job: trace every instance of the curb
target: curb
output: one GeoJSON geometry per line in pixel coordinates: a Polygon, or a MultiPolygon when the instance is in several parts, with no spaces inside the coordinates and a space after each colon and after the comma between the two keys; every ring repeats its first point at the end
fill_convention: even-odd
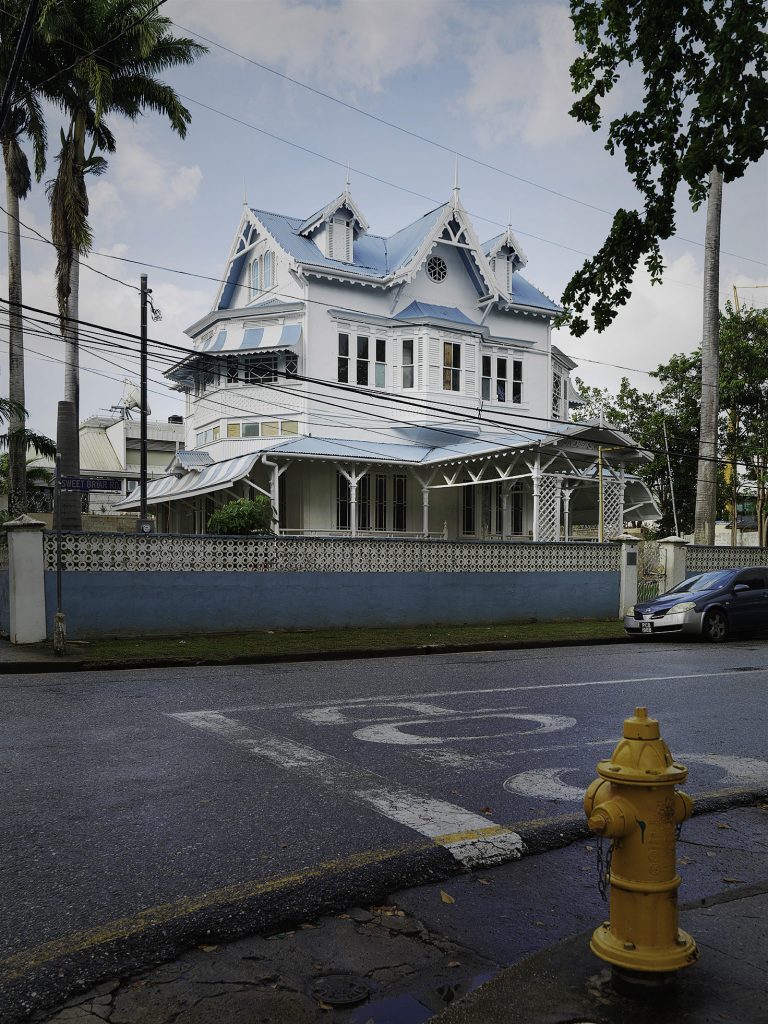
{"type": "MultiPolygon", "coordinates": [[[[385,901],[396,890],[440,881],[470,871],[458,863],[444,847],[417,842],[403,850],[381,851],[381,857],[362,868],[333,868],[320,877],[307,880],[286,879],[284,884],[267,885],[262,893],[226,901],[138,928],[123,928],[125,934],[88,944],[72,940],[73,952],[37,958],[37,962],[11,971],[6,960],[0,967],[0,1015],[11,1024],[37,1010],[53,1006],[107,978],[133,974],[174,959],[186,948],[201,943],[232,941],[249,934],[283,932],[313,917],[340,912],[352,905],[365,906],[385,901]]],[[[510,825],[523,839],[522,857],[543,854],[591,836],[583,815],[570,814],[550,819],[537,819],[510,825]]],[[[694,799],[694,816],[768,801],[768,786],[707,792],[694,799]]],[[[473,870],[485,870],[491,865],[479,863],[473,870]]],[[[151,911],[146,910],[137,916],[151,919],[151,911]]]]}
{"type": "Polygon", "coordinates": [[[436,644],[363,650],[305,652],[269,655],[239,655],[228,658],[180,658],[170,657],[126,659],[119,660],[69,661],[66,657],[55,660],[0,662],[0,675],[53,673],[87,671],[124,670],[205,666],[248,665],[380,659],[384,658],[501,651],[534,650],[549,648],[580,647],[623,645],[634,642],[630,637],[606,637],[511,642],[507,643],[498,641],[472,644],[436,644]]]}

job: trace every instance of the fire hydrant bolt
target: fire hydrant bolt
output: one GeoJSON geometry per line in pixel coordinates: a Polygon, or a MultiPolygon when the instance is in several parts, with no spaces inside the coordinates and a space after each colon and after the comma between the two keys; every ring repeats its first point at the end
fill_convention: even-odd
{"type": "Polygon", "coordinates": [[[646,708],[637,708],[634,715],[625,720],[623,734],[610,759],[597,764],[598,778],[590,785],[583,800],[590,830],[613,841],[610,875],[610,921],[595,929],[590,948],[605,961],[625,970],[658,973],[673,972],[696,961],[699,954],[694,940],[678,928],[677,889],[682,881],[676,871],[676,826],[692,815],[692,800],[674,787],[686,779],[688,770],[674,761],[660,734],[658,721],[649,717],[646,708]]]}

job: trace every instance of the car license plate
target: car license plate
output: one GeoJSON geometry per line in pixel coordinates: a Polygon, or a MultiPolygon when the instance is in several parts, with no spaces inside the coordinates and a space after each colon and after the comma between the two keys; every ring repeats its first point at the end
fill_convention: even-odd
{"type": "Polygon", "coordinates": [[[653,623],[649,621],[647,622],[641,622],[641,632],[648,634],[653,632],[653,623]]]}

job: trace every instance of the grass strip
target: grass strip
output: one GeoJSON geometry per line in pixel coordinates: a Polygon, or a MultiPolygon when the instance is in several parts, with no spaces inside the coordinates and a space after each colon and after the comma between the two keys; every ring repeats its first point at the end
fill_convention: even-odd
{"type": "MultiPolygon", "coordinates": [[[[209,661],[249,657],[272,657],[367,651],[385,651],[389,649],[418,649],[462,646],[497,645],[598,640],[618,638],[625,636],[621,622],[614,620],[588,620],[550,623],[506,623],[489,625],[425,626],[377,628],[351,628],[297,631],[266,631],[232,634],[209,634],[161,637],[105,638],[68,644],[67,656],[80,661],[116,662],[173,659],[202,659],[209,661]]],[[[51,655],[51,644],[38,644],[24,648],[30,652],[34,650],[45,656],[51,655]]]]}

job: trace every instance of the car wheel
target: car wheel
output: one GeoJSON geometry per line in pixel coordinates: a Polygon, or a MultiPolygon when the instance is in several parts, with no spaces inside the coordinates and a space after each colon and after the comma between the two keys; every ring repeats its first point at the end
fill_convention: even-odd
{"type": "Polygon", "coordinates": [[[719,609],[713,609],[707,613],[704,619],[702,629],[703,635],[709,642],[723,642],[728,638],[729,632],[729,626],[727,617],[725,613],[719,609]]]}

